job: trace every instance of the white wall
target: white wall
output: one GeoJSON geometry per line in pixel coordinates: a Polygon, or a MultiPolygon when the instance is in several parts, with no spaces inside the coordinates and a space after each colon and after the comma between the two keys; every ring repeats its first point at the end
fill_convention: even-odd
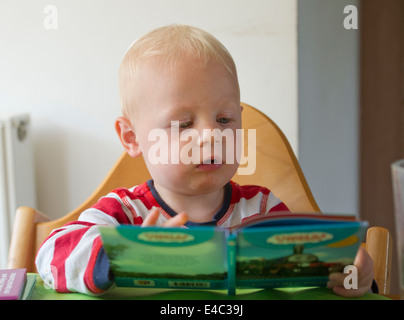
{"type": "Polygon", "coordinates": [[[62,216],[80,204],[95,188],[112,166],[122,150],[113,128],[114,119],[120,114],[117,84],[117,72],[121,58],[132,41],[151,29],[174,22],[194,25],[209,31],[222,41],[232,54],[238,66],[243,101],[259,108],[273,118],[284,131],[296,152],[298,147],[297,130],[297,7],[296,0],[142,0],[107,0],[63,1],[1,0],[0,5],[0,111],[6,110],[27,111],[31,113],[34,137],[35,161],[39,209],[52,217],[62,216]],[[58,11],[58,30],[46,30],[42,24],[46,16],[43,12],[45,5],[54,4],[58,11]]]}

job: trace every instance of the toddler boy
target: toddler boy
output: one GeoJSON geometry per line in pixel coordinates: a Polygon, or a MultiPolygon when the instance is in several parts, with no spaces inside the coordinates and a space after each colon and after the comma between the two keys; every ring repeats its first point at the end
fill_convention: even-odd
{"type": "MultiPolygon", "coordinates": [[[[97,225],[114,225],[125,224],[175,226],[211,225],[226,228],[236,225],[252,216],[269,214],[274,211],[284,211],[288,208],[266,188],[257,186],[240,186],[230,180],[238,169],[236,141],[231,145],[223,142],[222,132],[232,133],[235,139],[237,129],[241,129],[241,118],[240,93],[236,68],[232,57],[220,42],[211,35],[199,29],[182,25],[171,25],[153,31],[138,39],[128,50],[122,61],[119,74],[120,95],[123,116],[116,120],[115,126],[122,145],[131,157],[142,156],[153,179],[130,189],[117,189],[101,199],[91,208],[83,212],[78,220],[53,231],[39,250],[36,261],[38,271],[45,283],[60,292],[76,291],[89,294],[102,294],[114,284],[110,274],[108,260],[103,249],[97,225]],[[167,138],[168,145],[166,149],[156,150],[157,140],[167,138]],[[163,152],[167,152],[168,162],[160,161],[163,152]],[[192,161],[185,161],[191,155],[192,161]],[[221,144],[221,148],[216,148],[216,144],[221,144]]],[[[330,286],[338,288],[342,285],[341,278],[331,278],[330,286]]],[[[372,275],[369,283],[366,277],[362,286],[366,291],[370,286],[372,275]]],[[[365,253],[365,266],[369,258],[365,253]]]]}

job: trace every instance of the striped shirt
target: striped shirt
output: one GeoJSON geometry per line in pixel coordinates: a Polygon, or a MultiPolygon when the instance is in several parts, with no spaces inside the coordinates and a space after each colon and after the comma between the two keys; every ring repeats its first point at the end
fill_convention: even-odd
{"type": "MultiPolygon", "coordinates": [[[[79,292],[89,294],[101,294],[114,284],[110,274],[109,265],[101,240],[97,225],[118,225],[123,224],[140,225],[151,210],[156,207],[160,210],[158,225],[177,215],[162,199],[154,187],[152,179],[142,184],[129,189],[121,188],[113,191],[101,199],[93,206],[82,213],[77,221],[71,222],[58,229],[53,230],[41,247],[37,254],[36,265],[40,275],[46,285],[60,292],[79,292]]],[[[188,221],[184,227],[190,227],[198,225],[210,225],[225,228],[233,227],[250,218],[260,215],[265,215],[277,211],[288,211],[287,207],[266,188],[258,186],[241,186],[231,181],[225,186],[225,192],[223,204],[212,220],[204,223],[195,223],[188,221]]]]}

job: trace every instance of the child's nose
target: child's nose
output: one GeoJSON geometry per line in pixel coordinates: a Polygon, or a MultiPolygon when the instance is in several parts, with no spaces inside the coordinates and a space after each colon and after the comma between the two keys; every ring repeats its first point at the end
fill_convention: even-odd
{"type": "Polygon", "coordinates": [[[221,139],[221,131],[218,127],[213,126],[209,128],[204,128],[200,131],[199,136],[199,146],[212,145],[220,143],[221,139]]]}

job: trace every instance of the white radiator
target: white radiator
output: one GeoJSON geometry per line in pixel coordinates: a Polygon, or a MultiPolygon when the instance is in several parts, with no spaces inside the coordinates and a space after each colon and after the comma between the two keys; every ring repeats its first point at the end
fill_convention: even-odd
{"type": "Polygon", "coordinates": [[[0,269],[4,269],[7,263],[7,259],[14,214],[17,208],[22,205],[36,207],[36,199],[33,157],[30,124],[30,119],[28,114],[8,114],[0,113],[0,269]]]}

